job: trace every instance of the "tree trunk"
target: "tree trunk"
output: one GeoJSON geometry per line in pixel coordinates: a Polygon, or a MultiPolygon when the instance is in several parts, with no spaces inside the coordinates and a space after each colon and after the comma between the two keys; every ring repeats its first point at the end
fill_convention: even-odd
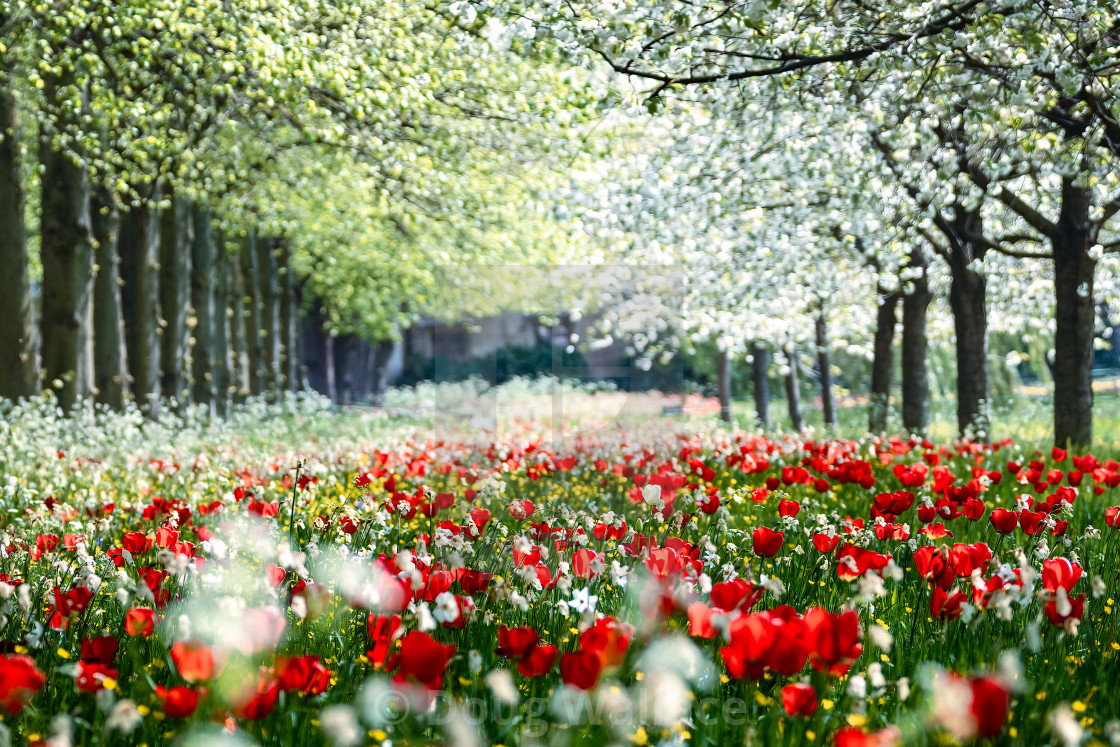
{"type": "Polygon", "coordinates": [[[1064,177],[1062,185],[1062,203],[1056,232],[1052,240],[1056,297],[1055,355],[1054,364],[1054,443],[1061,447],[1089,448],[1092,441],[1092,370],[1095,315],[1093,293],[1096,262],[1088,252],[1096,242],[1096,226],[1090,223],[1089,212],[1092,196],[1089,188],[1075,186],[1071,177],[1064,177]]]}
{"type": "Polygon", "coordinates": [[[770,428],[769,404],[770,398],[768,373],[770,358],[770,351],[764,343],[756,342],[752,344],[752,374],[753,392],[756,414],[756,421],[759,427],[765,430],[770,428]]]}
{"type": "Polygon", "coordinates": [[[988,388],[986,293],[986,277],[954,253],[951,262],[950,305],[953,313],[956,342],[957,370],[957,419],[960,436],[978,441],[988,441],[989,421],[987,408],[988,388]]]}
{"type": "Polygon", "coordinates": [[[348,405],[352,403],[354,390],[353,372],[350,364],[355,345],[355,339],[353,335],[341,335],[334,339],[333,349],[334,353],[334,362],[333,369],[335,381],[335,389],[338,405],[348,405]]]}
{"type": "Polygon", "coordinates": [[[789,415],[793,431],[800,433],[804,428],[804,420],[800,402],[799,365],[796,345],[790,342],[785,350],[788,368],[785,378],[785,385],[789,415]]]}
{"type": "Polygon", "coordinates": [[[40,372],[35,333],[24,214],[26,197],[24,188],[20,149],[21,129],[11,88],[10,69],[0,72],[0,266],[5,270],[0,275],[0,397],[15,399],[32,396],[39,393],[40,372]]]}
{"type": "Polygon", "coordinates": [[[819,382],[821,391],[823,420],[827,429],[832,430],[836,427],[836,419],[831,370],[830,343],[827,317],[823,309],[817,316],[815,325],[817,356],[817,365],[819,372],[819,382]]]}
{"type": "Polygon", "coordinates": [[[928,425],[929,387],[927,321],[927,312],[931,298],[927,274],[928,262],[922,250],[916,247],[910,254],[909,267],[920,269],[921,274],[912,281],[912,287],[903,298],[903,324],[901,346],[902,386],[902,419],[904,428],[908,433],[924,434],[928,425]]]}
{"type": "Polygon", "coordinates": [[[91,214],[92,232],[96,243],[95,258],[97,269],[95,278],[93,311],[94,381],[96,389],[96,402],[119,412],[125,409],[128,399],[129,385],[121,290],[118,242],[120,220],[119,203],[111,190],[103,184],[93,189],[91,200],[91,214]]]}
{"type": "Polygon", "coordinates": [[[297,289],[289,251],[284,245],[279,258],[280,264],[280,296],[279,300],[280,320],[280,375],[283,388],[289,391],[298,391],[300,387],[299,374],[297,289]]]}
{"type": "Polygon", "coordinates": [[[133,207],[122,216],[119,241],[120,265],[123,282],[122,299],[125,319],[127,357],[132,381],[132,395],[143,413],[151,419],[158,420],[160,412],[160,339],[161,328],[159,293],[160,216],[155,204],[159,199],[159,189],[156,185],[146,201],[133,207]]]}
{"type": "Polygon", "coordinates": [[[720,349],[718,353],[717,363],[718,397],[720,408],[720,421],[730,423],[732,419],[731,394],[731,356],[728,351],[720,349]]]}
{"type": "Polygon", "coordinates": [[[893,373],[893,346],[896,322],[896,311],[901,295],[897,290],[889,291],[879,286],[878,291],[879,299],[874,336],[870,391],[869,424],[869,431],[874,434],[885,434],[889,428],[890,394],[893,373]]]}
{"type": "Polygon", "coordinates": [[[162,211],[160,219],[159,278],[159,293],[160,313],[164,321],[160,341],[161,347],[160,362],[161,366],[160,385],[162,396],[174,400],[176,411],[180,412],[189,401],[191,393],[187,368],[189,335],[188,317],[191,306],[192,258],[193,226],[190,200],[171,194],[169,207],[162,211]]]}
{"type": "Polygon", "coordinates": [[[280,342],[279,281],[278,263],[276,257],[278,242],[274,240],[257,240],[258,261],[258,295],[260,310],[260,339],[262,350],[263,387],[274,396],[281,389],[280,380],[280,342]]]}
{"type": "Polygon", "coordinates": [[[195,320],[191,358],[192,366],[192,394],[195,402],[213,415],[216,411],[217,383],[215,374],[217,354],[217,327],[225,321],[225,305],[217,305],[216,292],[217,277],[222,269],[218,263],[217,250],[213,238],[210,212],[197,204],[193,210],[194,233],[191,244],[190,299],[194,312],[195,320]]]}
{"type": "Polygon", "coordinates": [[[41,327],[43,373],[56,392],[59,404],[68,413],[78,404],[89,400],[92,388],[92,307],[94,272],[93,241],[89,207],[89,180],[87,171],[73,156],[54,142],[54,137],[45,127],[40,137],[41,195],[40,255],[43,273],[41,327]]]}
{"type": "Polygon", "coordinates": [[[383,402],[383,398],[389,384],[389,364],[395,348],[394,342],[390,340],[380,340],[376,346],[375,353],[375,362],[373,370],[374,402],[379,405],[383,402]]]}
{"type": "Polygon", "coordinates": [[[265,372],[262,319],[258,244],[258,240],[254,231],[250,229],[244,239],[241,250],[241,262],[243,281],[243,291],[245,338],[248,366],[249,393],[254,396],[262,394],[265,389],[265,372]]]}
{"type": "MultiPolygon", "coordinates": [[[[210,358],[216,415],[223,418],[228,416],[231,392],[232,370],[232,348],[230,340],[237,321],[230,312],[231,298],[230,288],[237,259],[229,254],[228,245],[222,232],[211,230],[211,243],[215,248],[215,275],[213,305],[212,339],[210,358]]],[[[209,228],[210,218],[208,211],[204,217],[209,228]]]]}
{"type": "Polygon", "coordinates": [[[229,338],[231,381],[230,386],[230,397],[233,404],[243,404],[250,390],[250,365],[246,334],[248,323],[248,317],[245,299],[246,295],[245,275],[243,271],[243,261],[244,245],[239,253],[228,253],[229,293],[229,338]]]}
{"type": "Polygon", "coordinates": [[[324,363],[325,369],[326,391],[328,397],[333,404],[339,404],[339,389],[336,375],[335,356],[335,339],[334,335],[327,333],[324,337],[324,363]]]}

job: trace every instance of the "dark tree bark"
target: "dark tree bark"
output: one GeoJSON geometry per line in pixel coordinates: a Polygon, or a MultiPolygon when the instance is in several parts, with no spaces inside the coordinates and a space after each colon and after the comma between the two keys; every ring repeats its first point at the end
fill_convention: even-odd
{"type": "Polygon", "coordinates": [[[950,286],[950,305],[953,313],[956,342],[957,370],[957,413],[958,429],[962,437],[969,437],[978,441],[986,441],[988,437],[987,399],[988,395],[988,350],[986,304],[986,276],[952,254],[951,259],[952,276],[950,286]]]}
{"type": "Polygon", "coordinates": [[[229,389],[231,402],[235,404],[243,404],[250,391],[250,367],[246,336],[248,320],[245,298],[246,294],[243,267],[243,245],[240,252],[228,252],[229,300],[229,339],[231,379],[229,389]]]}
{"type": "Polygon", "coordinates": [[[191,268],[193,233],[191,201],[171,193],[169,206],[162,211],[160,219],[159,280],[160,311],[164,324],[162,329],[160,363],[161,367],[160,384],[162,396],[174,400],[178,412],[189,402],[191,391],[187,365],[189,341],[189,329],[188,320],[192,299],[191,287],[193,275],[191,268]]]}
{"type": "Polygon", "coordinates": [[[948,241],[948,248],[940,251],[950,270],[950,306],[953,313],[957,364],[957,412],[958,430],[962,438],[983,442],[989,439],[988,384],[988,345],[986,299],[986,278],[981,269],[987,247],[975,239],[983,235],[983,222],[978,209],[967,210],[957,204],[952,220],[938,216],[936,224],[948,241]]]}
{"type": "MultiPolygon", "coordinates": [[[[231,393],[232,371],[232,348],[230,340],[237,321],[230,312],[231,302],[230,286],[237,260],[235,256],[231,257],[224,234],[211,228],[211,242],[215,247],[215,276],[213,304],[214,312],[212,331],[213,331],[210,362],[212,375],[216,414],[223,418],[228,416],[231,393]]],[[[208,212],[206,218],[209,223],[208,212]]]]}
{"type": "Polygon", "coordinates": [[[14,399],[36,395],[39,391],[40,374],[31,291],[24,211],[26,198],[23,179],[20,147],[21,129],[11,88],[10,70],[0,71],[0,267],[4,268],[0,276],[0,397],[14,399]]]}
{"type": "Polygon", "coordinates": [[[258,294],[260,312],[260,340],[262,352],[263,388],[274,395],[281,389],[280,376],[281,343],[280,345],[279,276],[277,257],[278,240],[257,240],[258,294]]]}
{"type": "Polygon", "coordinates": [[[1096,242],[1097,227],[1088,219],[1092,193],[1089,188],[1074,186],[1073,178],[1065,177],[1062,183],[1062,201],[1056,230],[1052,238],[1056,298],[1055,357],[1053,369],[1054,385],[1054,424],[1055,444],[1061,447],[1087,448],[1092,443],[1092,370],[1095,315],[1093,293],[1096,262],[1088,252],[1096,242]]]}
{"type": "Polygon", "coordinates": [[[94,287],[93,324],[95,401],[117,411],[125,409],[129,396],[129,383],[125,339],[118,250],[118,239],[120,218],[119,204],[114,193],[103,184],[93,189],[91,200],[92,231],[96,243],[95,260],[97,268],[94,287]]]}
{"type": "Polygon", "coordinates": [[[872,434],[884,434],[889,426],[890,394],[893,375],[893,347],[897,314],[897,308],[901,295],[897,290],[888,290],[880,286],[878,290],[878,303],[874,336],[870,391],[869,420],[869,429],[872,434]]]}
{"type": "Polygon", "coordinates": [[[732,421],[731,402],[731,356],[729,352],[722,349],[718,351],[717,364],[718,394],[718,399],[720,406],[720,420],[728,423],[732,421]]]}
{"type": "Polygon", "coordinates": [[[376,346],[375,351],[375,361],[373,372],[374,402],[379,405],[382,403],[384,395],[389,385],[389,364],[396,346],[392,340],[380,340],[376,346]]]}
{"type": "Polygon", "coordinates": [[[280,375],[283,388],[292,392],[300,390],[299,363],[298,305],[296,281],[290,260],[290,253],[286,246],[282,246],[279,258],[280,273],[279,277],[280,289],[279,307],[280,311],[280,375]]]}
{"type": "Polygon", "coordinates": [[[246,235],[242,244],[241,251],[245,336],[245,340],[248,362],[249,384],[249,393],[255,396],[264,393],[266,385],[265,356],[263,341],[261,284],[258,258],[259,256],[258,245],[259,241],[254,231],[250,230],[246,235]]]}
{"type": "MultiPolygon", "coordinates": [[[[92,309],[94,270],[93,241],[89,207],[90,184],[87,171],[72,152],[63,149],[49,130],[45,129],[40,134],[41,196],[41,234],[40,254],[43,271],[41,329],[43,374],[55,389],[59,404],[67,413],[80,403],[89,401],[92,390],[92,309]]],[[[49,99],[53,84],[47,86],[49,99]]]]}
{"type": "Polygon", "coordinates": [[[832,383],[830,348],[830,341],[827,315],[822,309],[815,320],[817,363],[822,402],[822,413],[825,426],[830,430],[836,427],[836,417],[832,383]]]}
{"type": "Polygon", "coordinates": [[[928,426],[929,388],[928,361],[927,313],[931,298],[927,274],[928,262],[921,248],[916,248],[910,253],[909,266],[920,271],[920,275],[912,280],[912,286],[903,298],[903,324],[901,346],[902,386],[902,417],[904,429],[910,433],[924,434],[928,426]]]}
{"type": "Polygon", "coordinates": [[[324,359],[326,386],[326,393],[331,402],[337,405],[340,403],[339,390],[339,383],[336,374],[335,337],[327,332],[324,336],[323,343],[324,347],[323,351],[324,359]]]}
{"type": "Polygon", "coordinates": [[[191,358],[192,366],[192,394],[195,402],[213,415],[216,411],[217,384],[215,372],[218,355],[217,327],[225,322],[225,306],[217,304],[216,293],[217,276],[222,272],[218,262],[218,251],[213,238],[210,212],[197,204],[193,210],[194,232],[191,244],[190,300],[194,313],[195,320],[191,358]]]}
{"type": "Polygon", "coordinates": [[[333,350],[334,354],[334,360],[333,371],[335,380],[336,404],[342,406],[353,403],[354,387],[353,372],[350,364],[354,350],[356,340],[355,336],[347,334],[334,338],[333,350]]]}
{"type": "Polygon", "coordinates": [[[752,374],[753,392],[756,414],[756,423],[763,429],[770,429],[769,403],[770,399],[768,372],[770,359],[770,351],[764,343],[756,342],[752,344],[752,374]]]}
{"type": "Polygon", "coordinates": [[[785,351],[788,367],[788,371],[785,377],[785,385],[789,415],[792,429],[799,433],[804,430],[804,420],[800,400],[799,367],[797,349],[794,344],[790,343],[785,351]]]}
{"type": "Polygon", "coordinates": [[[119,241],[120,266],[123,283],[122,298],[125,320],[127,357],[132,381],[132,395],[143,413],[151,419],[158,420],[160,413],[160,330],[159,278],[160,220],[159,211],[155,206],[159,199],[158,185],[143,203],[134,206],[122,216],[119,241]]]}

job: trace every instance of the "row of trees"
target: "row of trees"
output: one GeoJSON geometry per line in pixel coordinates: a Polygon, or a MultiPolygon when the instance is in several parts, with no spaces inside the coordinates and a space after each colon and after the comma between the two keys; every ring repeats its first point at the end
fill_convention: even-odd
{"type": "Polygon", "coordinates": [[[164,399],[224,413],[232,399],[302,386],[298,318],[312,313],[329,333],[387,340],[420,315],[454,316],[483,306],[487,296],[455,270],[463,265],[537,261],[568,249],[565,236],[533,195],[571,151],[568,136],[553,125],[558,110],[579,117],[579,91],[548,68],[511,55],[501,33],[484,38],[460,31],[456,20],[416,2],[275,2],[261,7],[211,0],[185,6],[163,0],[53,4],[5,0],[0,7],[0,301],[0,396],[19,398],[50,388],[64,409],[95,401],[120,410],[130,399],[155,418],[164,399]]]}
{"type": "MultiPolygon", "coordinates": [[[[1034,370],[1053,369],[1055,442],[1087,445],[1092,439],[1092,365],[1099,306],[1116,300],[1112,253],[1120,250],[1115,216],[1120,212],[1120,65],[1120,17],[1106,0],[1072,0],[1056,3],[957,0],[929,2],[686,3],[654,0],[640,3],[506,3],[504,10],[534,19],[536,44],[553,46],[581,64],[606,66],[633,84],[632,106],[647,112],[636,129],[655,145],[651,155],[618,159],[630,182],[609,198],[634,217],[623,240],[635,261],[671,264],[688,272],[685,310],[674,329],[680,342],[716,339],[728,356],[750,356],[760,343],[783,352],[796,375],[798,347],[823,355],[831,340],[871,341],[874,363],[870,427],[877,433],[887,427],[891,352],[901,305],[904,427],[921,431],[927,418],[926,328],[931,300],[947,302],[956,354],[958,423],[962,436],[988,437],[989,334],[1001,329],[1048,338],[1054,350],[1035,353],[1034,370]],[[842,296],[857,287],[859,298],[842,296]]],[[[627,299],[618,315],[632,313],[638,294],[627,299]]]]}

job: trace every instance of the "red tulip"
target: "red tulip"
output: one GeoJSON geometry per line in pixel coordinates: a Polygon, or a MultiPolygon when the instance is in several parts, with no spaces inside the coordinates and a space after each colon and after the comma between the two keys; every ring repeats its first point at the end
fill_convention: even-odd
{"type": "Polygon", "coordinates": [[[1068,614],[1064,614],[1058,607],[1058,599],[1056,598],[1050,601],[1044,608],[1044,613],[1051,624],[1056,627],[1064,627],[1068,620],[1080,621],[1084,614],[1085,594],[1083,593],[1074,598],[1068,598],[1069,608],[1068,614]]]}
{"type": "Polygon", "coordinates": [[[155,694],[162,702],[165,716],[175,718],[188,718],[193,715],[197,707],[202,692],[183,686],[177,686],[169,689],[162,686],[156,686],[155,694]]]}
{"type": "Polygon", "coordinates": [[[495,653],[500,656],[509,658],[519,661],[529,655],[539,642],[539,637],[536,631],[530,627],[523,627],[511,628],[503,625],[499,627],[498,638],[498,645],[495,653]]]}
{"type": "Polygon", "coordinates": [[[470,516],[480,533],[490,521],[491,515],[488,510],[481,508],[475,508],[470,511],[470,516]]]}
{"type": "Polygon", "coordinates": [[[93,597],[92,593],[86,586],[77,586],[64,593],[57,587],[53,587],[55,606],[48,625],[56,630],[68,628],[71,616],[79,616],[85,611],[93,597]]]}
{"type": "Polygon", "coordinates": [[[794,517],[799,513],[801,506],[797,501],[783,499],[779,503],[779,514],[784,517],[794,517]]]}
{"type": "Polygon", "coordinates": [[[464,570],[460,580],[463,593],[471,596],[479,594],[487,590],[493,578],[494,574],[484,573],[477,570],[469,569],[471,570],[464,570]]]}
{"type": "Polygon", "coordinates": [[[526,499],[517,500],[510,504],[509,508],[511,516],[516,519],[528,519],[535,511],[535,506],[530,500],[526,499]]]}
{"type": "Polygon", "coordinates": [[[238,698],[234,698],[233,711],[236,716],[250,720],[259,720],[265,718],[272,713],[276,706],[278,701],[280,690],[278,683],[262,679],[257,686],[249,689],[238,698]]]}
{"type": "Polygon", "coordinates": [[[134,556],[146,552],[152,548],[152,541],[144,532],[131,532],[123,535],[121,543],[121,547],[134,556]]]}
{"type": "Polygon", "coordinates": [[[1120,527],[1120,506],[1106,508],[1105,516],[1106,525],[1110,527],[1120,527]]]}
{"type": "Polygon", "coordinates": [[[588,548],[582,548],[574,554],[571,567],[574,575],[580,578],[589,579],[597,575],[592,568],[592,562],[598,558],[598,554],[595,550],[588,548]]]}
{"type": "Polygon", "coordinates": [[[119,671],[94,663],[79,661],[75,682],[76,687],[83,692],[94,693],[104,688],[106,680],[116,680],[119,671]]]}
{"type": "Polygon", "coordinates": [[[524,677],[538,677],[549,673],[555,664],[558,654],[557,647],[550,645],[534,647],[528,655],[518,663],[518,670],[524,677]]]}
{"type": "Polygon", "coordinates": [[[930,616],[936,619],[949,620],[958,618],[962,613],[961,605],[966,601],[965,595],[958,591],[950,595],[940,587],[933,587],[930,600],[930,616]]]}
{"type": "Polygon", "coordinates": [[[860,654],[863,648],[861,643],[858,616],[856,612],[850,609],[837,616],[821,608],[813,607],[805,613],[804,618],[813,666],[820,671],[827,671],[836,676],[841,676],[860,654]]]}
{"type": "Polygon", "coordinates": [[[734,619],[729,627],[730,637],[729,644],[721,649],[721,655],[729,673],[733,678],[758,680],[764,675],[769,659],[769,654],[774,638],[774,627],[767,618],[753,613],[734,619]]]}
{"type": "Polygon", "coordinates": [[[15,655],[11,656],[0,656],[0,706],[10,714],[19,713],[24,707],[39,691],[45,683],[45,676],[36,666],[34,660],[26,656],[15,655]]]}
{"type": "Polygon", "coordinates": [[[1018,515],[1013,511],[1001,508],[992,509],[989,520],[994,529],[1001,534],[1009,534],[1014,531],[1018,523],[1018,515]]]}
{"type": "Polygon", "coordinates": [[[1044,511],[1032,512],[1024,508],[1019,515],[1019,523],[1022,530],[1028,535],[1032,535],[1036,534],[1041,522],[1047,515],[1044,511]]]}
{"type": "Polygon", "coordinates": [[[81,659],[86,662],[100,664],[106,666],[111,666],[119,650],[119,642],[111,636],[101,636],[93,639],[85,638],[81,646],[81,659]]]}
{"type": "Polygon", "coordinates": [[[753,538],[752,549],[756,556],[768,558],[776,555],[781,549],[784,539],[784,533],[770,529],[767,527],[757,527],[752,534],[753,538]]]}
{"type": "Polygon", "coordinates": [[[956,580],[956,574],[950,561],[948,549],[943,546],[923,546],[914,552],[914,562],[920,576],[932,586],[948,589],[956,580]]]}
{"type": "Polygon", "coordinates": [[[1010,701],[1010,694],[1006,688],[995,679],[984,677],[975,677],[970,679],[972,698],[970,709],[972,715],[976,722],[978,735],[985,738],[993,738],[1000,732],[1007,718],[1010,701]]]}
{"type": "Polygon", "coordinates": [[[816,533],[813,538],[813,544],[819,552],[826,554],[833,552],[836,548],[840,539],[839,535],[830,535],[822,533],[816,533]]]}
{"type": "Polygon", "coordinates": [[[213,653],[206,643],[196,640],[184,642],[176,642],[171,649],[171,657],[181,677],[188,682],[194,683],[208,681],[215,674],[215,662],[213,653]]]}
{"type": "Polygon", "coordinates": [[[897,727],[888,727],[878,732],[870,733],[856,727],[844,727],[837,732],[833,739],[833,747],[894,747],[900,743],[900,735],[897,727]]]}
{"type": "Polygon", "coordinates": [[[1082,567],[1064,558],[1054,558],[1043,561],[1042,580],[1043,586],[1047,591],[1056,592],[1060,587],[1068,592],[1077,584],[1083,572],[1082,567]]]}
{"type": "Polygon", "coordinates": [[[163,526],[158,529],[155,534],[155,543],[158,547],[167,548],[171,545],[179,540],[180,532],[167,526],[163,526]]]}
{"type": "Polygon", "coordinates": [[[146,638],[152,635],[154,628],[154,611],[148,607],[137,607],[129,610],[125,617],[125,630],[128,635],[134,637],[142,637],[146,638]]]}
{"type": "Polygon", "coordinates": [[[281,690],[299,692],[305,695],[317,695],[325,691],[330,683],[331,671],[323,665],[317,656],[306,656],[304,657],[277,657],[274,667],[275,674],[281,690]]]}
{"type": "Polygon", "coordinates": [[[266,574],[269,584],[274,588],[278,588],[283,582],[287,574],[285,569],[274,564],[269,564],[266,568],[266,574]]]}
{"type": "Polygon", "coordinates": [[[812,687],[802,684],[791,684],[784,687],[781,692],[783,708],[790,716],[809,718],[816,711],[818,703],[815,693],[812,687]]]}
{"type": "Polygon", "coordinates": [[[562,679],[565,684],[584,690],[591,690],[596,684],[603,667],[602,659],[595,651],[580,651],[573,653],[565,653],[561,658],[560,670],[562,679]]]}
{"type": "Polygon", "coordinates": [[[386,616],[378,616],[372,613],[368,617],[367,623],[369,634],[374,644],[373,649],[368,652],[368,657],[376,669],[384,667],[391,651],[391,647],[401,623],[400,615],[386,616]]]}
{"type": "Polygon", "coordinates": [[[718,583],[713,586],[710,595],[713,607],[727,611],[738,609],[744,607],[744,611],[748,610],[762,597],[763,591],[760,587],[756,587],[742,578],[737,578],[732,581],[718,583]]]}
{"type": "Polygon", "coordinates": [[[580,650],[596,653],[601,659],[604,667],[616,667],[622,662],[634,633],[633,626],[618,621],[610,617],[599,619],[596,624],[582,633],[580,639],[580,650]]]}
{"type": "Polygon", "coordinates": [[[950,559],[953,570],[958,576],[965,577],[971,576],[972,572],[977,569],[983,569],[992,558],[992,552],[986,543],[976,543],[971,545],[959,544],[954,544],[950,552],[950,559]]]}
{"type": "Polygon", "coordinates": [[[455,644],[444,645],[439,643],[428,634],[418,631],[412,631],[402,639],[399,651],[391,657],[387,669],[396,670],[395,681],[402,682],[410,680],[416,681],[431,690],[438,690],[448,663],[456,650],[455,644]]]}

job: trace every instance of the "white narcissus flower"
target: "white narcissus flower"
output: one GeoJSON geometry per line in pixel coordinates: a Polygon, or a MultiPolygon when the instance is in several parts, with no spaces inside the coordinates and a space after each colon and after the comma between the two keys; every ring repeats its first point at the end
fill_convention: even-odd
{"type": "Polygon", "coordinates": [[[460,613],[458,601],[455,595],[449,591],[445,591],[436,596],[435,603],[435,609],[432,616],[438,621],[442,623],[454,623],[459,619],[460,613]]]}
{"type": "Polygon", "coordinates": [[[598,600],[598,596],[594,595],[590,595],[589,590],[585,588],[574,590],[571,600],[567,603],[571,609],[581,613],[589,611],[594,612],[597,606],[598,600]]]}
{"type": "Polygon", "coordinates": [[[883,651],[889,653],[893,645],[894,638],[887,629],[878,624],[872,624],[868,629],[868,635],[874,645],[883,651]]]}
{"type": "Polygon", "coordinates": [[[508,670],[494,670],[485,675],[485,683],[498,700],[511,706],[516,705],[519,701],[519,693],[512,676],[508,670]]]}
{"type": "Polygon", "coordinates": [[[1071,707],[1067,703],[1063,703],[1049,715],[1048,721],[1052,732],[1067,747],[1078,747],[1084,738],[1084,731],[1071,707]]]}
{"type": "Polygon", "coordinates": [[[621,565],[618,560],[613,560],[611,567],[611,579],[613,584],[618,586],[621,588],[625,588],[628,583],[628,570],[621,565]]]}
{"type": "Polygon", "coordinates": [[[346,705],[331,705],[323,708],[319,713],[318,718],[323,733],[332,744],[341,747],[349,747],[360,743],[364,735],[353,708],[346,705]]]}

